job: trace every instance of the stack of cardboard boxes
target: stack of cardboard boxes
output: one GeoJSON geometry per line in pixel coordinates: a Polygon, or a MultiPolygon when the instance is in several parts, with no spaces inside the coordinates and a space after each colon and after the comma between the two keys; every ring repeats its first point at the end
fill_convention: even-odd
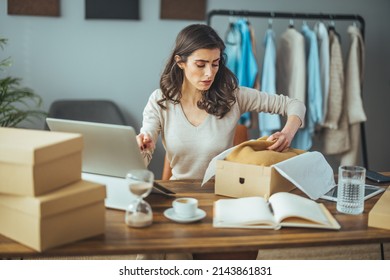
{"type": "Polygon", "coordinates": [[[19,242],[38,251],[43,251],[61,245],[104,233],[105,221],[105,212],[104,199],[106,195],[105,186],[100,184],[81,180],[82,148],[83,144],[81,135],[77,134],[13,128],[0,128],[0,234],[19,242]]]}

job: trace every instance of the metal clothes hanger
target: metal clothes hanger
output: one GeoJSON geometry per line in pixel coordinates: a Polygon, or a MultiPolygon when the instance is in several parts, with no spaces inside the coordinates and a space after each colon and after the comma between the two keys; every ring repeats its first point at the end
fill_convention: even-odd
{"type": "Polygon", "coordinates": [[[291,28],[294,28],[294,21],[291,17],[289,20],[289,26],[287,27],[291,28]]]}
{"type": "Polygon", "coordinates": [[[273,25],[273,20],[274,19],[270,18],[268,20],[268,29],[272,29],[273,25]]]}
{"type": "Polygon", "coordinates": [[[236,24],[237,18],[238,17],[233,16],[233,14],[232,12],[229,18],[229,24],[225,34],[225,44],[233,45],[237,45],[239,43],[239,39],[235,37],[237,32],[235,22],[236,24]],[[230,35],[232,36],[229,36],[230,35]]]}

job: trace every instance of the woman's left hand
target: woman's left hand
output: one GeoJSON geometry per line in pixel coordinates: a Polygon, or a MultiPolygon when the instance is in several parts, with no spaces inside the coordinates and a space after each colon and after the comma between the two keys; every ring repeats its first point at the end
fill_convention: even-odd
{"type": "Polygon", "coordinates": [[[290,147],[292,141],[296,133],[300,126],[301,126],[302,122],[299,117],[294,115],[290,115],[287,120],[286,124],[284,127],[282,131],[273,134],[267,138],[267,141],[272,141],[277,140],[272,145],[268,147],[268,150],[272,150],[276,151],[281,152],[285,150],[290,147]]]}
{"type": "Polygon", "coordinates": [[[272,150],[280,152],[282,152],[288,148],[289,148],[292,140],[293,136],[287,135],[286,133],[280,132],[276,132],[267,138],[267,141],[272,141],[277,140],[272,145],[268,147],[268,150],[272,150]]]}

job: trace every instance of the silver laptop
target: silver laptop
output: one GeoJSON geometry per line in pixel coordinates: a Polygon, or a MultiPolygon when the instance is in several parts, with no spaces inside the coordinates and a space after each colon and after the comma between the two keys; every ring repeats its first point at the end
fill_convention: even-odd
{"type": "MultiPolygon", "coordinates": [[[[52,118],[46,118],[47,125],[51,131],[55,131],[76,133],[80,133],[83,137],[82,174],[82,179],[98,182],[106,185],[107,195],[105,202],[106,207],[111,208],[125,210],[129,202],[135,197],[129,192],[125,178],[127,172],[132,169],[147,169],[138,146],[134,129],[129,126],[80,121],[52,118]]],[[[161,186],[154,186],[153,192],[169,195],[174,193],[161,186]]]]}
{"type": "Polygon", "coordinates": [[[146,168],[137,143],[134,129],[129,126],[118,125],[90,122],[50,118],[46,119],[49,128],[53,131],[70,132],[82,134],[84,143],[82,161],[82,172],[125,178],[127,172],[132,169],[144,169],[146,168]]]}

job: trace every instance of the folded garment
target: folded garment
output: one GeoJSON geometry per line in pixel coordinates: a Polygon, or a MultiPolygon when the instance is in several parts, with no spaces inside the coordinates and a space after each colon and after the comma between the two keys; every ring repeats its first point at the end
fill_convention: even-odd
{"type": "Polygon", "coordinates": [[[256,140],[253,140],[244,142],[239,145],[228,154],[225,160],[239,163],[250,164],[265,166],[270,166],[277,163],[288,159],[306,152],[305,150],[289,148],[281,152],[266,149],[273,144],[277,140],[271,141],[267,141],[268,136],[264,136],[256,140]]]}

